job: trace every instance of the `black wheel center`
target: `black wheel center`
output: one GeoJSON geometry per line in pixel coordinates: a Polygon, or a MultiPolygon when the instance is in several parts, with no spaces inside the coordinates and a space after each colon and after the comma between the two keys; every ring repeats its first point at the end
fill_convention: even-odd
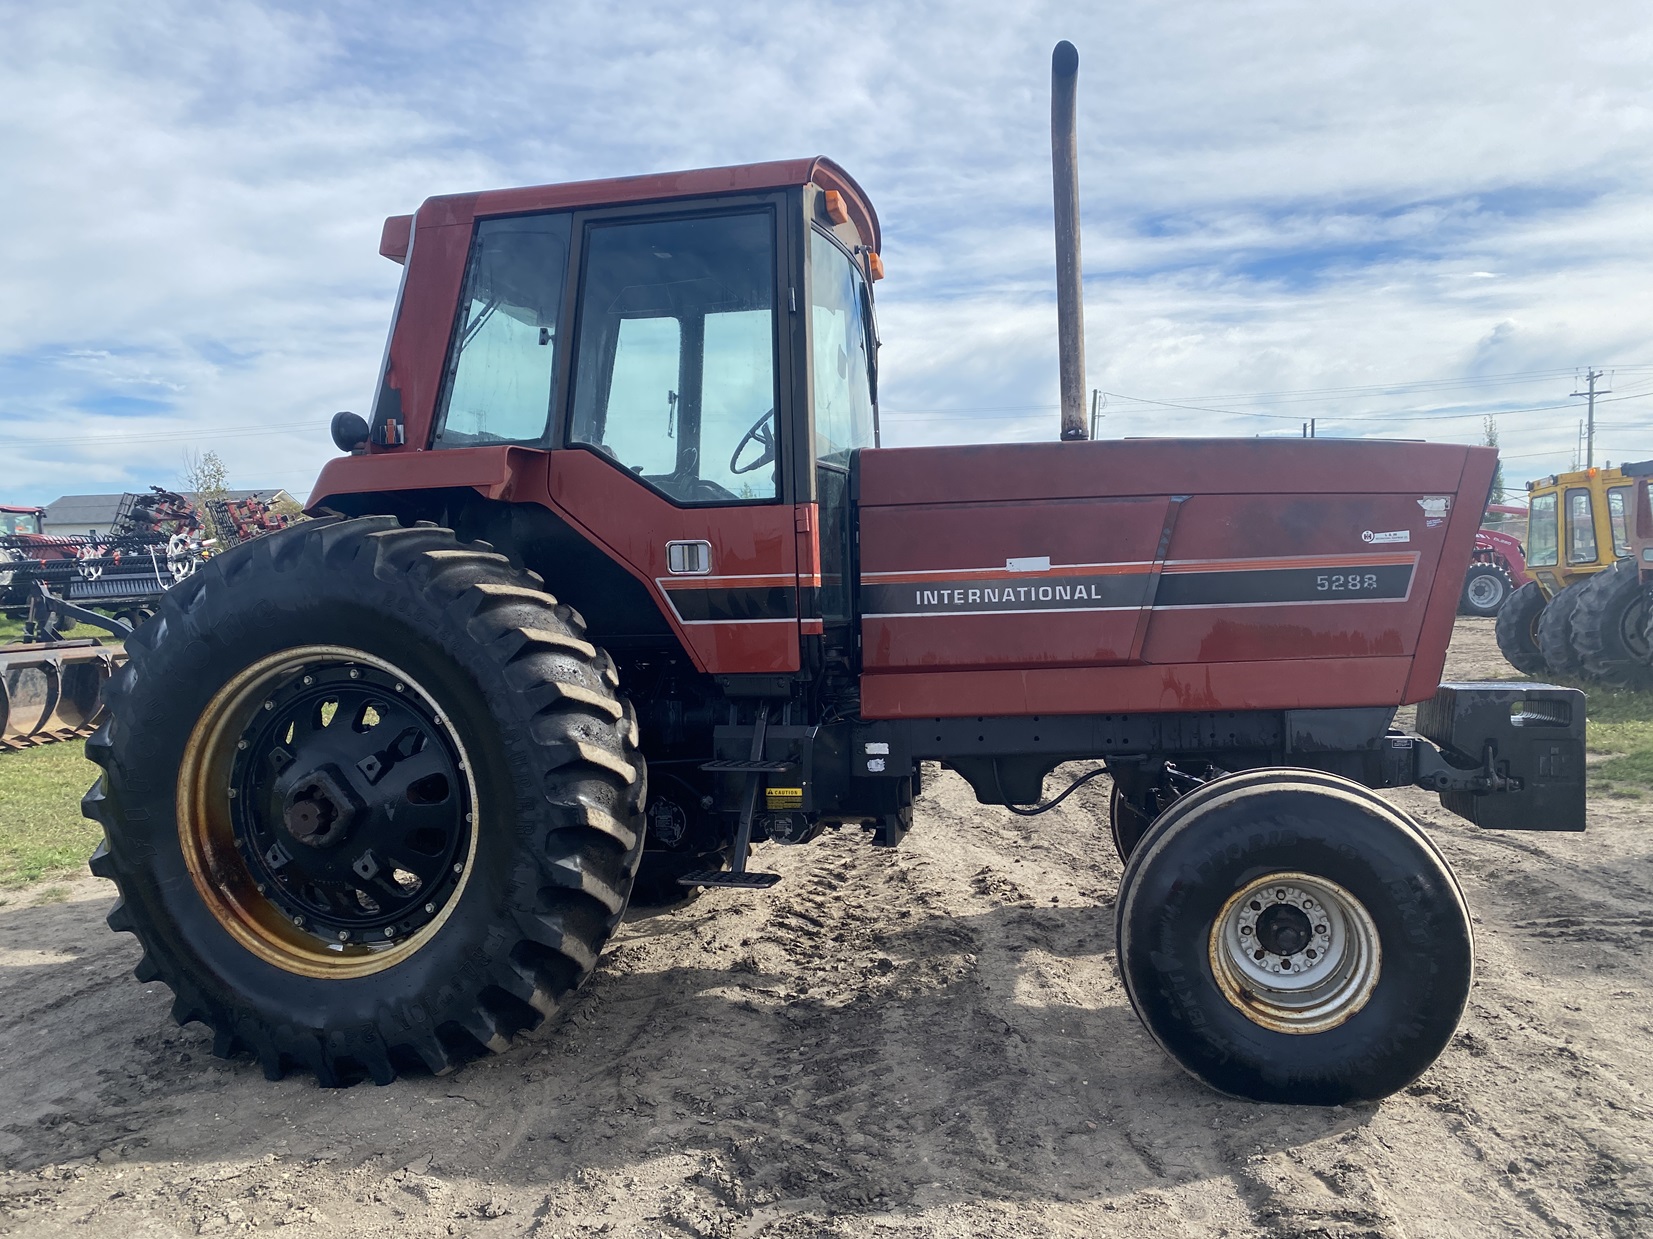
{"type": "Polygon", "coordinates": [[[462,762],[452,732],[433,706],[396,675],[368,665],[341,661],[301,666],[264,688],[265,698],[240,735],[231,776],[236,845],[261,894],[304,931],[336,943],[392,941],[412,933],[438,915],[459,884],[470,848],[473,808],[462,762]]]}
{"type": "Polygon", "coordinates": [[[1310,919],[1301,909],[1289,904],[1272,904],[1257,917],[1256,930],[1258,944],[1264,949],[1276,955],[1291,956],[1303,950],[1311,942],[1312,930],[1310,919]]]}

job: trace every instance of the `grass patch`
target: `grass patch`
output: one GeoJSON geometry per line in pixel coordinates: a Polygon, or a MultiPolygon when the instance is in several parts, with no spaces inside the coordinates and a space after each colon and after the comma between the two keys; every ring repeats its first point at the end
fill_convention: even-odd
{"type": "Polygon", "coordinates": [[[101,827],[79,815],[79,800],[98,772],[85,758],[83,741],[70,741],[14,752],[0,752],[0,888],[21,886],[52,877],[85,874],[87,860],[101,838],[101,827]]]}
{"type": "MultiPolygon", "coordinates": [[[[22,616],[0,615],[0,644],[23,641],[24,620],[22,616]]],[[[90,625],[77,623],[65,634],[66,638],[75,639],[86,637],[100,637],[108,641],[115,641],[114,635],[103,629],[90,625]]]]}
{"type": "Polygon", "coordinates": [[[1606,756],[1590,766],[1588,782],[1590,792],[1622,798],[1637,799],[1653,794],[1653,692],[1639,692],[1584,686],[1587,694],[1587,748],[1592,753],[1606,756]]]}

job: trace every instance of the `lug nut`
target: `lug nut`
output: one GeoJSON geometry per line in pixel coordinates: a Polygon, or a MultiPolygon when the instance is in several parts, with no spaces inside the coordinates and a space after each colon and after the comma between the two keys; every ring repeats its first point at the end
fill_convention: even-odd
{"type": "Polygon", "coordinates": [[[436,910],[436,905],[433,903],[427,903],[424,907],[425,914],[434,914],[436,910]]]}
{"type": "Polygon", "coordinates": [[[245,751],[248,747],[248,742],[244,739],[237,742],[237,749],[240,751],[245,751]]]}
{"type": "Polygon", "coordinates": [[[455,863],[453,866],[453,872],[460,875],[463,871],[463,863],[455,863]]]}
{"type": "Polygon", "coordinates": [[[228,789],[228,797],[232,799],[236,798],[238,794],[238,789],[232,787],[228,789]]]}
{"type": "Polygon", "coordinates": [[[1249,926],[1241,926],[1239,931],[1242,936],[1250,936],[1254,930],[1249,926]]]}
{"type": "Polygon", "coordinates": [[[309,686],[313,684],[313,677],[309,675],[305,675],[302,679],[302,684],[305,686],[309,686]]]}
{"type": "Polygon", "coordinates": [[[305,922],[305,918],[301,915],[294,915],[292,919],[295,926],[302,927],[305,922]]]}
{"type": "Polygon", "coordinates": [[[360,678],[360,671],[352,667],[348,673],[349,678],[354,680],[360,678]]]}
{"type": "Polygon", "coordinates": [[[394,691],[401,694],[404,690],[404,685],[399,682],[394,685],[394,691]]]}
{"type": "Polygon", "coordinates": [[[349,931],[345,930],[341,930],[337,932],[337,937],[340,942],[344,942],[348,940],[350,936],[349,931]]]}
{"type": "Polygon", "coordinates": [[[266,700],[263,704],[263,709],[267,711],[272,710],[275,704],[273,700],[266,700]]]}
{"type": "Polygon", "coordinates": [[[394,927],[386,927],[383,932],[386,939],[390,939],[394,937],[396,932],[394,927]]]}

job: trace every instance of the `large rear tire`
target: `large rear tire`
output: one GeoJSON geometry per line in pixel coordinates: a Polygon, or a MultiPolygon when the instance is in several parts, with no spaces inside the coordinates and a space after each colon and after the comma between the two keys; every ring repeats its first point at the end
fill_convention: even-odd
{"type": "Polygon", "coordinates": [[[1653,649],[1648,640],[1649,611],[1649,588],[1641,582],[1635,561],[1626,559],[1591,578],[1581,591],[1572,618],[1572,638],[1586,673],[1607,685],[1642,690],[1653,688],[1653,649]]]}
{"type": "Polygon", "coordinates": [[[1547,670],[1547,665],[1538,643],[1537,627],[1548,602],[1537,581],[1530,581],[1512,594],[1497,615],[1495,633],[1500,652],[1515,669],[1529,675],[1543,675],[1547,670]]]}
{"type": "Polygon", "coordinates": [[[1591,578],[1567,586],[1550,599],[1538,621],[1536,631],[1538,645],[1543,655],[1548,674],[1571,679],[1582,679],[1586,673],[1573,633],[1573,620],[1583,592],[1590,582],[1591,578]]]}
{"type": "Polygon", "coordinates": [[[642,847],[645,778],[634,719],[609,656],[585,641],[581,618],[485,544],[461,544],[449,530],[376,518],[301,523],[216,557],[164,595],[158,616],[128,639],[129,660],[109,692],[110,717],[86,747],[104,773],[82,804],[106,832],[91,866],[121,891],[109,925],[136,934],[145,951],[135,975],[172,987],[174,1019],[210,1026],[217,1055],[251,1050],[271,1078],[302,1065],[328,1086],[367,1077],[384,1084],[408,1068],[441,1072],[557,1015],[588,976],[625,907],[642,847]]]}
{"type": "Polygon", "coordinates": [[[1513,584],[1505,571],[1496,565],[1485,563],[1472,563],[1466,573],[1460,599],[1459,612],[1464,615],[1488,617],[1496,616],[1514,591],[1513,584]]]}
{"type": "Polygon", "coordinates": [[[1152,1035],[1179,1065],[1218,1091],[1261,1102],[1326,1105],[1381,1098],[1403,1087],[1429,1066],[1449,1042],[1466,1003],[1473,975],[1473,937],[1463,896],[1441,854],[1411,820],[1360,785],[1315,771],[1259,770],[1214,781],[1165,810],[1138,846],[1123,878],[1116,916],[1120,964],[1130,1002],[1152,1035]]]}

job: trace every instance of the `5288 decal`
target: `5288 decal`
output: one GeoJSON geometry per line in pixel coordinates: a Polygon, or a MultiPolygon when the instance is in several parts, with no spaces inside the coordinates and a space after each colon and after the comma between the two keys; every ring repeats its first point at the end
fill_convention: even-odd
{"type": "Polygon", "coordinates": [[[1316,587],[1318,591],[1331,592],[1358,592],[1375,591],[1378,587],[1378,576],[1374,573],[1343,573],[1321,574],[1316,577],[1316,587]]]}

